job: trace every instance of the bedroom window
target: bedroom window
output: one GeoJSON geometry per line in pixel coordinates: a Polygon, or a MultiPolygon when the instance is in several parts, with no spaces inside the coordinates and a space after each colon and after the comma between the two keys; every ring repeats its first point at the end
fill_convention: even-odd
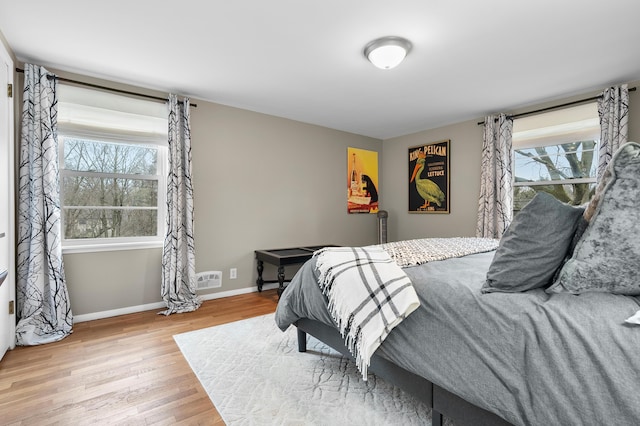
{"type": "Polygon", "coordinates": [[[596,185],[597,154],[600,130],[596,103],[587,104],[528,117],[520,118],[514,121],[513,139],[514,213],[517,212],[540,191],[548,192],[559,200],[572,205],[580,205],[588,202],[592,195],[596,185]]]}
{"type": "Polygon", "coordinates": [[[60,181],[64,252],[114,250],[161,246],[164,235],[164,213],[166,186],[167,138],[167,116],[166,105],[73,86],[59,85],[58,119],[60,160],[60,181]]]}

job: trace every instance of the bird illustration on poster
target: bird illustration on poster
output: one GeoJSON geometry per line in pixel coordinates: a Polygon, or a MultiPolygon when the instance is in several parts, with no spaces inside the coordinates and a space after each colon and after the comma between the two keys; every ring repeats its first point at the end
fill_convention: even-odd
{"type": "Polygon", "coordinates": [[[445,140],[437,142],[409,148],[408,152],[409,166],[408,174],[409,194],[409,213],[450,213],[450,159],[449,155],[450,141],[445,140]]]}

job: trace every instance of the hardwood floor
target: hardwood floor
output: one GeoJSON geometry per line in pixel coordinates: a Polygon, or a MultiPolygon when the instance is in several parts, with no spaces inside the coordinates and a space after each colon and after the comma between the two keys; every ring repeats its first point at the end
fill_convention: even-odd
{"type": "Polygon", "coordinates": [[[274,312],[277,304],[276,290],[262,292],[206,301],[197,312],[167,316],[157,314],[160,310],[144,312],[75,324],[73,334],[59,342],[35,347],[20,347],[8,352],[0,363],[0,425],[89,425],[93,424],[144,425],[223,425],[224,423],[175,343],[172,335],[274,312]]]}

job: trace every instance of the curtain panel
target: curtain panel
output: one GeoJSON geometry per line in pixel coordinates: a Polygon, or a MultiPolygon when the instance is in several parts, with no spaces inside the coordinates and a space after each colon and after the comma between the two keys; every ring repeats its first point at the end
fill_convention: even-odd
{"type": "Polygon", "coordinates": [[[481,184],[478,211],[478,217],[476,233],[476,237],[493,238],[500,238],[511,222],[513,216],[512,145],[513,119],[505,114],[486,116],[484,123],[484,129],[481,166],[481,184]]]}
{"type": "Polygon", "coordinates": [[[163,314],[181,313],[193,311],[199,308],[201,302],[196,293],[194,229],[194,216],[191,153],[190,118],[190,102],[187,97],[180,106],[176,95],[169,95],[169,134],[168,138],[169,154],[169,171],[167,183],[167,231],[164,242],[162,265],[162,277],[161,294],[167,307],[163,314]]]}
{"type": "Polygon", "coordinates": [[[600,120],[601,134],[599,152],[597,175],[598,179],[602,178],[607,165],[615,151],[628,141],[628,127],[629,95],[628,86],[626,84],[606,89],[598,100],[598,111],[600,120]]]}
{"type": "Polygon", "coordinates": [[[19,154],[17,273],[17,314],[16,339],[18,345],[37,345],[60,340],[72,332],[73,318],[65,278],[62,254],[61,216],[57,130],[57,81],[45,68],[25,63],[22,121],[19,154]]]}

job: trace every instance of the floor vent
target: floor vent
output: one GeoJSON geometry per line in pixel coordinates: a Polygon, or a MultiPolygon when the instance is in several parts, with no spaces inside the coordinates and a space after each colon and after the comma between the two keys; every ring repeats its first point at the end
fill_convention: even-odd
{"type": "Polygon", "coordinates": [[[215,288],[220,288],[222,285],[222,271],[207,271],[196,274],[197,280],[197,285],[196,289],[199,290],[215,288]]]}

